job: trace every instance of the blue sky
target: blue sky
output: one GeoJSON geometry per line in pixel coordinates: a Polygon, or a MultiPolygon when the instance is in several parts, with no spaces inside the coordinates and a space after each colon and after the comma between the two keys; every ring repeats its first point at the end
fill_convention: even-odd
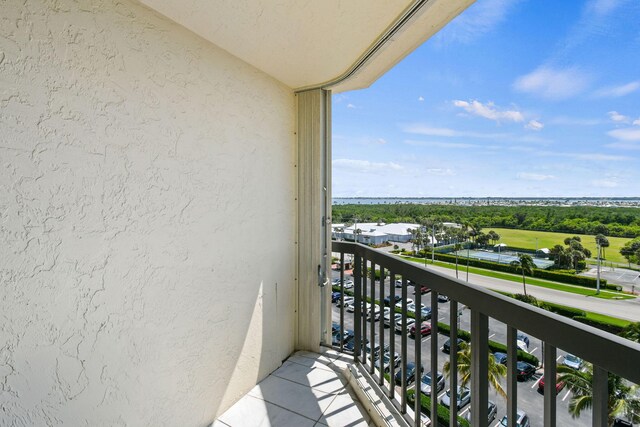
{"type": "Polygon", "coordinates": [[[547,0],[479,0],[444,29],[405,59],[368,89],[333,95],[333,197],[390,197],[394,196],[453,197],[485,197],[640,196],[640,0],[551,1],[547,0]]]}

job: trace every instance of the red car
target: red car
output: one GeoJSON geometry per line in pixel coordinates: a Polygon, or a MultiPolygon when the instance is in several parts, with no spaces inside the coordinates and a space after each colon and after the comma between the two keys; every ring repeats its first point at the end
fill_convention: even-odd
{"type": "MultiPolygon", "coordinates": [[[[425,294],[429,292],[430,292],[430,288],[426,286],[422,285],[420,287],[420,292],[421,294],[425,294]]],[[[416,288],[414,292],[414,294],[417,293],[417,285],[416,288]]]]}
{"type": "MultiPolygon", "coordinates": [[[[560,392],[565,386],[565,385],[564,381],[556,381],[556,394],[560,392]]],[[[543,394],[544,394],[544,384],[545,386],[544,379],[544,375],[540,380],[538,384],[538,391],[543,394]]]]}
{"type": "MultiPolygon", "coordinates": [[[[430,323],[426,322],[422,322],[421,327],[421,337],[432,334],[431,333],[431,327],[430,323]]],[[[410,327],[409,332],[410,336],[414,338],[415,338],[416,332],[416,326],[415,324],[410,327]]]]}

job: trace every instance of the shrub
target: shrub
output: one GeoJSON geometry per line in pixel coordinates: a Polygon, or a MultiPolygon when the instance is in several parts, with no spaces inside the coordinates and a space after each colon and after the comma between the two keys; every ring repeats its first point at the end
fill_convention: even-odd
{"type": "Polygon", "coordinates": [[[580,309],[552,303],[548,302],[541,302],[541,308],[558,314],[569,318],[582,317],[586,316],[586,312],[580,309]]]}
{"type": "MultiPolygon", "coordinates": [[[[450,426],[449,422],[450,418],[450,413],[449,409],[439,403],[437,406],[437,425],[446,427],[450,426]]],[[[436,425],[435,424],[431,415],[431,401],[430,397],[420,393],[420,397],[421,411],[427,415],[432,421],[432,425],[436,425]]],[[[407,390],[407,401],[412,404],[415,402],[415,390],[407,390]]],[[[458,417],[458,427],[470,427],[469,421],[459,416],[458,417]]]]}
{"type": "Polygon", "coordinates": [[[579,316],[572,318],[575,320],[582,323],[595,327],[604,331],[609,332],[615,334],[620,334],[624,328],[618,325],[615,325],[605,321],[588,318],[584,316],[579,316]]]}
{"type": "Polygon", "coordinates": [[[531,295],[517,294],[516,293],[513,297],[517,300],[518,300],[525,303],[538,307],[540,306],[540,304],[537,299],[537,298],[531,295]]]}

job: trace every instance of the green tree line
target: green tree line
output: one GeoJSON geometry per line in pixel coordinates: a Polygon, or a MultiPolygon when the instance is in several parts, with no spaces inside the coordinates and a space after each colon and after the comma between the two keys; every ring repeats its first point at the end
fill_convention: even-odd
{"type": "Polygon", "coordinates": [[[640,236],[640,208],[581,206],[572,207],[554,206],[478,206],[399,204],[347,204],[333,206],[333,223],[350,222],[403,222],[418,223],[426,219],[441,222],[449,222],[468,223],[481,228],[490,227],[513,228],[517,229],[581,234],[600,234],[607,236],[632,238],[640,236]]]}

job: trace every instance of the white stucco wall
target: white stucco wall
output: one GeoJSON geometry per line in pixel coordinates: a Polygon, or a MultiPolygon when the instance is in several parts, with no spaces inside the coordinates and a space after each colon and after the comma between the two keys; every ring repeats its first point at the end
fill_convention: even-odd
{"type": "Polygon", "coordinates": [[[276,368],[293,349],[294,329],[295,193],[294,96],[290,89],[132,0],[1,1],[0,26],[0,426],[201,426],[207,424],[257,381],[276,368]]]}

